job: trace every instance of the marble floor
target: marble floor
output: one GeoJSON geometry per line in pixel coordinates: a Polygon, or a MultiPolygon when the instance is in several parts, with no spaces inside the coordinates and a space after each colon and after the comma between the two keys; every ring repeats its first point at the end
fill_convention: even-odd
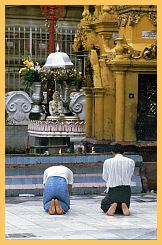
{"type": "Polygon", "coordinates": [[[157,199],[155,193],[147,193],[145,194],[138,194],[132,195],[130,211],[131,211],[131,216],[116,215],[112,216],[106,216],[100,208],[100,204],[103,197],[98,195],[75,196],[71,196],[71,210],[65,215],[53,215],[51,216],[44,212],[42,204],[42,197],[29,197],[31,196],[22,197],[6,198],[5,221],[5,239],[10,240],[85,240],[141,240],[157,240],[157,199]]]}

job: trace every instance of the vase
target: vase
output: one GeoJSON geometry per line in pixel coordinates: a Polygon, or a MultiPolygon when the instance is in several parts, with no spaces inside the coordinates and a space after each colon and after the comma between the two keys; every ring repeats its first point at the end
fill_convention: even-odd
{"type": "Polygon", "coordinates": [[[117,37],[116,42],[117,43],[115,49],[116,55],[115,59],[117,60],[118,59],[123,59],[123,49],[124,51],[123,42],[123,38],[118,38],[117,37]]]}
{"type": "Polygon", "coordinates": [[[42,90],[41,87],[41,82],[34,82],[33,85],[33,93],[31,98],[32,100],[32,107],[30,113],[29,118],[33,120],[40,120],[42,116],[42,113],[45,113],[42,106],[43,96],[42,90]]]}

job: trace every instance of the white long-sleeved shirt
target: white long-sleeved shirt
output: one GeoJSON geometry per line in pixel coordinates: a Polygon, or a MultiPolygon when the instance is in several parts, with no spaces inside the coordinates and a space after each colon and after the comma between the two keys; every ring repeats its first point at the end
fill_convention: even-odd
{"type": "Polygon", "coordinates": [[[62,166],[52,166],[48,168],[44,171],[43,183],[45,186],[46,180],[47,182],[48,177],[55,176],[57,176],[65,178],[67,182],[67,184],[73,184],[73,173],[70,169],[66,167],[61,165],[62,166]]]}
{"type": "Polygon", "coordinates": [[[116,154],[115,157],[105,160],[104,164],[103,165],[103,173],[102,177],[106,182],[107,188],[112,187],[114,187],[124,185],[133,185],[131,179],[134,172],[135,164],[134,160],[131,159],[123,156],[122,154],[116,154]]]}

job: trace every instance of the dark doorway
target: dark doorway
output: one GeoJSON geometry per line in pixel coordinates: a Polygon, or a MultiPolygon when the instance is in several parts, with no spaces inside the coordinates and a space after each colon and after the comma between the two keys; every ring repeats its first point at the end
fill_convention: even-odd
{"type": "Polygon", "coordinates": [[[138,114],[136,126],[136,132],[137,140],[151,141],[155,141],[157,137],[157,74],[139,74],[138,79],[138,105],[137,110],[138,114]]]}

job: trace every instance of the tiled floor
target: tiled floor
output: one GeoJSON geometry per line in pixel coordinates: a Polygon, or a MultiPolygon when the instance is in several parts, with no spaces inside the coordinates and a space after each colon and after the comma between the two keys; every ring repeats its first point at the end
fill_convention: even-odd
{"type": "Polygon", "coordinates": [[[131,202],[131,216],[116,215],[111,217],[104,214],[100,208],[100,203],[103,197],[104,196],[71,196],[71,210],[65,215],[60,216],[56,215],[51,216],[44,212],[42,205],[42,197],[28,197],[6,198],[6,224],[5,228],[6,232],[6,239],[11,240],[34,240],[48,240],[61,239],[65,240],[76,239],[85,240],[83,239],[98,240],[143,240],[153,240],[157,239],[156,230],[157,226],[156,207],[156,194],[153,193],[145,194],[132,195],[131,202]]]}

